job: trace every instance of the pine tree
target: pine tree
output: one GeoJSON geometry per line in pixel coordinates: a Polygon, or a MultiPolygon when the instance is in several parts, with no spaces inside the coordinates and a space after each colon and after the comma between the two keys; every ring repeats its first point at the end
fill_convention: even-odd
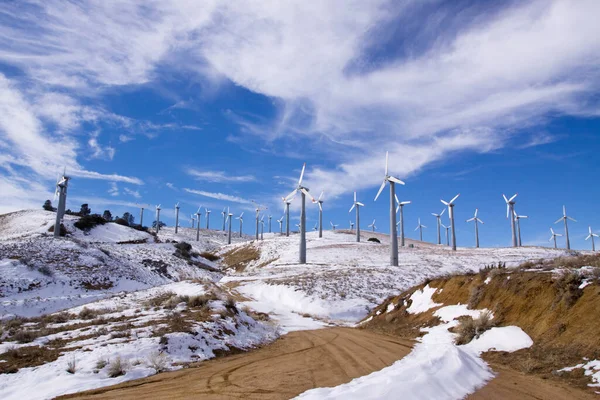
{"type": "Polygon", "coordinates": [[[107,221],[109,222],[112,221],[112,215],[110,211],[111,210],[105,210],[103,214],[103,218],[107,221]]]}
{"type": "Polygon", "coordinates": [[[89,204],[85,203],[81,205],[80,214],[82,216],[86,216],[91,214],[91,210],[88,205],[89,204]]]}
{"type": "Polygon", "coordinates": [[[56,211],[56,208],[53,207],[52,204],[51,200],[46,200],[43,205],[43,209],[47,211],[56,211]]]}
{"type": "Polygon", "coordinates": [[[130,226],[134,225],[134,218],[132,214],[128,212],[125,212],[122,218],[127,221],[127,222],[129,225],[130,226]]]}

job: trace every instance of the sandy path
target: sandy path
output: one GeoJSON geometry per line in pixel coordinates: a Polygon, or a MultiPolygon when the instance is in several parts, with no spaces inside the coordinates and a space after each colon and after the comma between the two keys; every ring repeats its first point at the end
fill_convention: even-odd
{"type": "Polygon", "coordinates": [[[74,398],[135,400],[155,398],[166,399],[188,399],[192,398],[213,399],[243,398],[250,399],[289,399],[311,388],[336,386],[390,365],[410,352],[413,345],[412,341],[362,330],[346,328],[332,328],[323,330],[291,332],[274,343],[254,351],[200,363],[195,367],[169,373],[164,373],[147,378],[65,397],[74,398]]]}

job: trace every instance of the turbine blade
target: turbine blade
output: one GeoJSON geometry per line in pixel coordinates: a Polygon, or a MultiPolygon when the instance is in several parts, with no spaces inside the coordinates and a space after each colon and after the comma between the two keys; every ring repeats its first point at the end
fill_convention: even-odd
{"type": "Polygon", "coordinates": [[[510,212],[510,207],[508,203],[507,202],[506,214],[506,218],[508,219],[510,212]]]}
{"type": "Polygon", "coordinates": [[[588,235],[585,239],[587,241],[591,236],[592,235],[588,235]]]}
{"type": "Polygon", "coordinates": [[[483,224],[485,223],[481,220],[477,218],[477,221],[481,223],[482,224],[483,224]]]}
{"type": "Polygon", "coordinates": [[[460,193],[458,194],[448,203],[453,204],[455,202],[460,195],[460,193]]]}
{"type": "Polygon", "coordinates": [[[303,193],[307,196],[314,202],[316,202],[315,200],[306,189],[303,188],[301,189],[302,193],[303,193]]]}
{"type": "Polygon", "coordinates": [[[445,205],[448,206],[449,204],[449,203],[443,200],[439,200],[445,205]]]}
{"type": "Polygon", "coordinates": [[[320,211],[324,210],[322,208],[322,203],[320,202],[316,203],[318,204],[320,211]]]}
{"type": "Polygon", "coordinates": [[[426,228],[428,227],[424,225],[420,225],[424,228],[426,228]]]}
{"type": "Polygon", "coordinates": [[[478,212],[478,208],[476,208],[474,216],[477,217],[478,212]]]}
{"type": "Polygon", "coordinates": [[[318,199],[318,201],[322,201],[321,200],[323,196],[324,192],[322,191],[319,196],[318,199]]]}
{"type": "Polygon", "coordinates": [[[298,186],[301,186],[302,181],[305,170],[306,163],[304,163],[302,169],[301,174],[299,180],[298,186]]]}
{"type": "Polygon", "coordinates": [[[509,201],[507,197],[503,194],[502,195],[506,203],[510,202],[509,201]]]}
{"type": "Polygon", "coordinates": [[[357,198],[356,194],[356,190],[354,193],[354,202],[356,203],[357,198]]]}
{"type": "Polygon", "coordinates": [[[364,204],[360,202],[355,203],[359,206],[363,206],[364,208],[364,204]]]}
{"type": "Polygon", "coordinates": [[[439,213],[440,217],[445,213],[446,209],[445,207],[442,211],[441,213],[440,211],[440,215],[439,213]]]}
{"type": "Polygon", "coordinates": [[[563,217],[559,218],[555,223],[556,224],[562,221],[563,219],[563,217]]]}
{"type": "Polygon", "coordinates": [[[284,203],[285,202],[288,202],[289,200],[290,199],[297,193],[298,189],[294,189],[289,195],[283,198],[284,203]]]}
{"type": "Polygon", "coordinates": [[[575,220],[575,219],[571,217],[566,217],[569,219],[574,222],[577,222],[577,220],[575,220]]]}
{"type": "Polygon", "coordinates": [[[388,180],[402,185],[406,185],[404,184],[406,183],[397,178],[393,177],[390,176],[389,178],[388,176],[388,180]]]}
{"type": "Polygon", "coordinates": [[[389,152],[386,151],[386,155],[385,168],[385,174],[387,178],[388,175],[388,166],[389,152]]]}
{"type": "Polygon", "coordinates": [[[466,222],[470,222],[475,220],[475,217],[471,218],[467,220],[466,221],[466,222]]]}
{"type": "Polygon", "coordinates": [[[386,182],[386,180],[384,180],[381,185],[374,200],[375,202],[383,190],[385,186],[386,182]]]}
{"type": "Polygon", "coordinates": [[[408,204],[411,204],[411,201],[404,201],[399,204],[405,205],[408,204]]]}
{"type": "Polygon", "coordinates": [[[396,194],[394,194],[395,199],[396,203],[400,204],[400,202],[396,194]]]}
{"type": "Polygon", "coordinates": [[[430,214],[436,217],[439,217],[439,215],[434,213],[432,213],[430,214]]]}
{"type": "Polygon", "coordinates": [[[511,202],[516,198],[518,194],[516,192],[516,194],[512,196],[509,200],[509,202],[511,202]]]}
{"type": "Polygon", "coordinates": [[[566,216],[566,208],[563,204],[563,216],[566,216]]]}
{"type": "Polygon", "coordinates": [[[417,231],[419,229],[420,225],[416,227],[414,231],[417,231]]]}
{"type": "Polygon", "coordinates": [[[352,212],[353,208],[354,210],[355,204],[353,204],[351,208],[350,207],[349,212],[352,212]]]}

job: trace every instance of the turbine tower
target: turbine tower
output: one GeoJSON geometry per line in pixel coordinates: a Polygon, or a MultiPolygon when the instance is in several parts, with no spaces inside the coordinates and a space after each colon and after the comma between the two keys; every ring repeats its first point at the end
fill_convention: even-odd
{"type": "Polygon", "coordinates": [[[475,225],[476,246],[476,248],[479,248],[479,240],[478,227],[478,223],[484,224],[484,222],[477,217],[478,213],[478,209],[476,208],[474,215],[472,218],[467,220],[466,222],[470,222],[473,221],[475,225]]]}
{"type": "Polygon", "coordinates": [[[403,185],[406,183],[388,174],[388,165],[389,153],[386,151],[385,176],[383,182],[374,200],[376,201],[388,181],[390,185],[390,228],[390,264],[393,266],[398,266],[398,247],[396,225],[396,208],[394,203],[396,195],[395,194],[395,184],[397,183],[403,185]]]}
{"type": "Polygon", "coordinates": [[[66,201],[68,182],[70,177],[66,176],[66,169],[64,169],[62,178],[57,180],[55,192],[55,200],[58,195],[59,201],[56,214],[56,219],[54,229],[54,237],[56,238],[60,237],[60,227],[65,213],[66,205],[66,201]]]}
{"type": "Polygon", "coordinates": [[[349,211],[350,213],[356,206],[356,242],[360,242],[360,218],[359,207],[363,207],[365,205],[362,203],[357,201],[357,196],[355,191],[354,193],[354,202],[352,206],[349,211]]]}
{"type": "Polygon", "coordinates": [[[319,226],[319,238],[322,238],[322,233],[323,227],[322,222],[323,206],[322,208],[323,200],[323,196],[324,192],[322,191],[319,196],[317,200],[317,201],[319,208],[319,222],[318,220],[319,226]]]}
{"type": "Polygon", "coordinates": [[[260,240],[263,240],[264,226],[264,215],[263,215],[260,220],[261,228],[260,236],[260,240]]]}
{"type": "Polygon", "coordinates": [[[566,208],[563,204],[563,216],[556,221],[555,224],[561,222],[559,221],[564,220],[565,231],[566,247],[568,249],[570,249],[570,244],[568,228],[567,220],[569,219],[573,221],[573,222],[577,222],[576,220],[572,218],[567,216],[566,212],[566,208]]]}
{"type": "Polygon", "coordinates": [[[223,211],[221,213],[223,217],[223,220],[222,231],[224,231],[226,230],[226,226],[227,210],[226,212],[227,208],[228,207],[224,207],[223,211]]]}
{"type": "Polygon", "coordinates": [[[453,198],[448,202],[441,200],[442,203],[448,207],[449,216],[450,222],[450,226],[452,234],[452,250],[456,252],[456,238],[455,233],[454,212],[454,203],[460,195],[460,193],[453,198]]]}
{"type": "Polygon", "coordinates": [[[354,221],[353,223],[350,219],[349,223],[350,225],[350,229],[351,231],[354,230],[354,221]]]}
{"type": "Polygon", "coordinates": [[[160,209],[160,204],[156,206],[156,233],[158,233],[160,229],[160,213],[161,207],[160,209]]]}
{"type": "Polygon", "coordinates": [[[449,246],[449,231],[450,227],[442,224],[440,225],[445,229],[446,245],[449,246]]]}
{"type": "Polygon", "coordinates": [[[554,246],[555,250],[557,248],[557,244],[556,237],[558,236],[562,236],[562,234],[555,233],[553,230],[553,228],[550,228],[551,234],[551,239],[550,237],[549,241],[554,241],[554,246]]]}
{"type": "Polygon", "coordinates": [[[513,209],[515,219],[516,221],[518,235],[517,236],[518,243],[518,247],[521,247],[522,245],[521,234],[520,223],[520,219],[526,219],[529,217],[524,215],[518,215],[513,209]]]}
{"type": "Polygon", "coordinates": [[[191,221],[191,225],[192,229],[194,229],[196,225],[195,226],[195,222],[197,219],[193,216],[196,214],[192,214],[190,215],[191,221]]]}
{"type": "Polygon", "coordinates": [[[592,229],[590,225],[589,228],[589,234],[585,239],[586,241],[591,238],[592,250],[593,251],[595,252],[595,244],[594,237],[599,237],[598,235],[592,232],[592,229]]]}
{"type": "Polygon", "coordinates": [[[280,227],[280,235],[284,234],[283,233],[283,228],[282,230],[283,224],[283,220],[285,216],[282,216],[281,218],[276,221],[279,223],[280,227]]]}
{"type": "Polygon", "coordinates": [[[272,229],[271,231],[272,215],[269,215],[268,218],[268,232],[271,233],[272,229]]]}
{"type": "Polygon", "coordinates": [[[244,212],[242,212],[239,217],[235,218],[239,220],[239,236],[242,237],[243,227],[243,216],[244,212]]]}
{"type": "Polygon", "coordinates": [[[206,208],[205,207],[206,219],[206,228],[208,231],[209,227],[209,223],[211,210],[209,210],[206,208]]]}
{"type": "Polygon", "coordinates": [[[200,232],[200,228],[201,210],[201,206],[200,206],[197,211],[195,215],[197,216],[197,220],[196,237],[196,241],[199,241],[200,232]]]}
{"type": "Polygon", "coordinates": [[[405,245],[404,222],[403,211],[403,207],[406,205],[411,204],[411,201],[404,201],[400,202],[397,197],[396,195],[395,197],[397,205],[396,211],[397,213],[399,212],[400,217],[399,221],[401,240],[401,246],[404,247],[405,245]]]}
{"type": "Polygon", "coordinates": [[[421,242],[423,241],[422,236],[422,228],[427,228],[426,226],[421,224],[420,218],[418,218],[418,225],[415,229],[415,231],[419,230],[419,239],[421,242]]]}
{"type": "Polygon", "coordinates": [[[227,214],[229,222],[228,227],[228,244],[231,244],[232,230],[232,218],[233,214],[229,212],[229,207],[227,210],[227,214]]]}
{"type": "Polygon", "coordinates": [[[432,215],[436,217],[437,223],[437,243],[438,245],[441,244],[441,217],[444,213],[446,209],[445,208],[438,214],[432,213],[432,215]]]}
{"type": "Polygon", "coordinates": [[[176,213],[175,230],[175,234],[179,233],[178,232],[178,228],[179,222],[178,224],[179,218],[179,212],[180,208],[179,205],[179,201],[175,206],[176,213]]]}
{"type": "Polygon", "coordinates": [[[507,211],[506,218],[508,219],[510,215],[511,223],[512,241],[512,245],[513,247],[517,247],[516,225],[514,215],[515,215],[514,208],[515,202],[514,200],[517,196],[517,194],[513,195],[509,200],[503,193],[503,197],[506,203],[507,207],[507,211]]]}
{"type": "Polygon", "coordinates": [[[306,196],[310,197],[314,203],[316,200],[311,196],[307,187],[302,186],[302,181],[305,169],[306,163],[304,163],[297,186],[289,195],[284,198],[284,200],[288,206],[287,205],[288,218],[289,220],[289,206],[288,201],[290,201],[295,195],[299,190],[301,193],[301,205],[300,228],[299,262],[301,264],[306,264],[306,212],[305,208],[306,196]]]}
{"type": "Polygon", "coordinates": [[[143,220],[144,208],[142,205],[140,212],[140,226],[143,227],[143,220]]]}
{"type": "Polygon", "coordinates": [[[289,237],[290,231],[290,220],[289,207],[294,198],[288,199],[284,197],[283,200],[285,205],[285,209],[286,229],[286,237],[289,237]]]}
{"type": "Polygon", "coordinates": [[[335,231],[338,225],[334,224],[330,221],[331,227],[332,225],[332,230],[335,231]]]}
{"type": "Polygon", "coordinates": [[[368,225],[369,228],[372,228],[372,232],[375,232],[376,228],[375,222],[376,220],[374,219],[372,223],[373,224],[368,225]]]}
{"type": "Polygon", "coordinates": [[[265,207],[264,209],[257,203],[253,200],[252,201],[256,207],[255,212],[256,210],[255,225],[255,240],[258,240],[259,238],[259,222],[260,212],[265,209],[267,208],[265,207]]]}

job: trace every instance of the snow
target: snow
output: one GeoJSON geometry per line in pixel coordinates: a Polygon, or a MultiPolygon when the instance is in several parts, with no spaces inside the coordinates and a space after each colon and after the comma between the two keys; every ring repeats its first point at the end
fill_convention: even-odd
{"type": "Polygon", "coordinates": [[[464,315],[477,317],[488,310],[468,310],[464,305],[445,306],[434,312],[446,323],[433,327],[423,329],[426,333],[408,356],[398,361],[391,366],[363,377],[357,378],[348,383],[331,388],[318,388],[307,391],[296,398],[301,399],[398,399],[456,399],[463,398],[481,387],[494,376],[489,367],[479,356],[482,352],[494,349],[505,351],[513,351],[531,345],[531,340],[520,328],[511,326],[493,329],[485,333],[473,342],[463,346],[455,346],[454,341],[455,335],[447,330],[458,323],[455,318],[464,315]]]}
{"type": "Polygon", "coordinates": [[[570,367],[566,367],[562,369],[558,370],[558,372],[564,371],[569,372],[575,369],[584,369],[584,374],[592,379],[593,383],[587,385],[593,387],[600,387],[600,360],[589,360],[583,359],[588,362],[578,364],[574,366],[570,367]]]}
{"type": "Polygon", "coordinates": [[[423,289],[417,290],[411,295],[410,299],[412,302],[410,306],[406,310],[408,313],[415,314],[421,313],[427,311],[432,308],[437,307],[443,305],[441,304],[433,303],[432,296],[437,290],[437,288],[432,288],[427,284],[423,289]]]}
{"type": "Polygon", "coordinates": [[[484,282],[486,285],[490,283],[492,279],[491,277],[487,277],[484,282]]]}

